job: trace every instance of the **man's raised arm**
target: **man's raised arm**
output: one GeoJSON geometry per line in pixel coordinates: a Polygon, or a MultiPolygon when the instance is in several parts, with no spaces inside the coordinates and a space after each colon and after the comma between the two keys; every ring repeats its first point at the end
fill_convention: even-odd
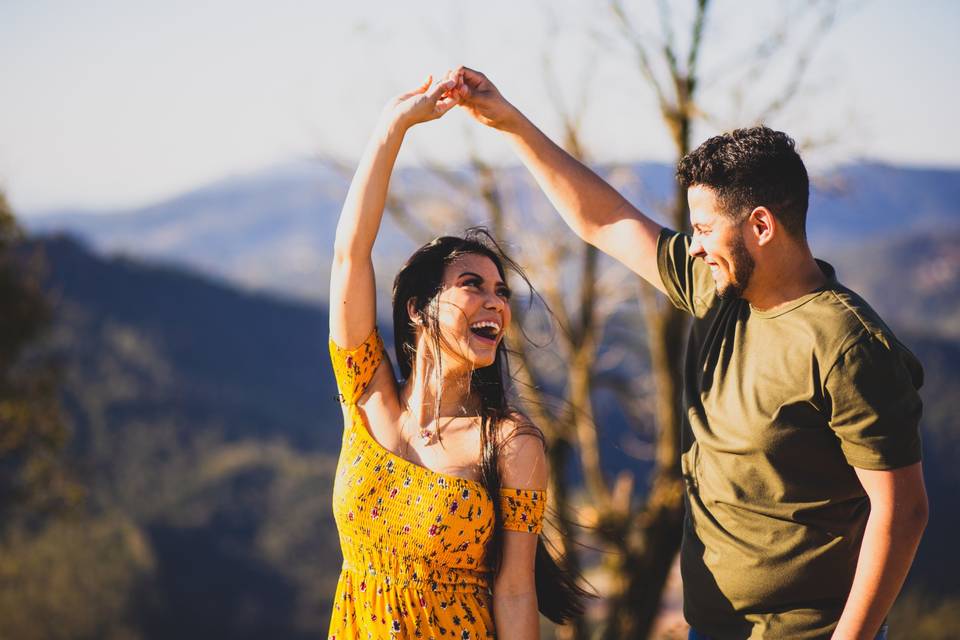
{"type": "Polygon", "coordinates": [[[456,71],[460,105],[468,110],[475,119],[506,134],[526,166],[565,221],[580,238],[617,260],[663,292],[664,288],[657,266],[657,240],[662,227],[644,215],[600,177],[553,142],[500,94],[496,87],[481,73],[462,67],[456,71]]]}

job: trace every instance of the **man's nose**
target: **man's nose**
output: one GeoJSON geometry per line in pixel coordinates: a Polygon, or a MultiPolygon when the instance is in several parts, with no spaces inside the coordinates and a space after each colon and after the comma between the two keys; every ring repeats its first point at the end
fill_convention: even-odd
{"type": "Polygon", "coordinates": [[[689,250],[690,255],[697,257],[705,256],[705,251],[702,244],[695,234],[692,238],[689,250]]]}

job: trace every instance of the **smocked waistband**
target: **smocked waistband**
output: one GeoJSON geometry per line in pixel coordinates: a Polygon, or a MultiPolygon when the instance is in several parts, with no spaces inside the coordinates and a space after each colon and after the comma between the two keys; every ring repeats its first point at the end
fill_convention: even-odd
{"type": "Polygon", "coordinates": [[[355,549],[344,553],[343,571],[362,577],[389,583],[392,588],[400,588],[465,591],[476,592],[489,592],[489,581],[487,572],[467,568],[446,566],[420,558],[402,557],[380,550],[359,550],[355,549]]]}

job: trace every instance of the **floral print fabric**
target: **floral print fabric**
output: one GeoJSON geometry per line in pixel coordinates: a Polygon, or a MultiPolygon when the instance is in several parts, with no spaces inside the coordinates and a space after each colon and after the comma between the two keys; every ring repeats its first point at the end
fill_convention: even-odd
{"type": "MultiPolygon", "coordinates": [[[[331,340],[330,353],[342,400],[347,407],[349,422],[345,431],[333,490],[333,507],[344,560],[334,600],[329,633],[330,640],[390,640],[400,638],[453,638],[463,640],[494,637],[489,571],[484,558],[494,520],[493,503],[480,482],[436,472],[399,457],[384,448],[370,435],[362,410],[356,405],[383,359],[383,343],[376,330],[362,345],[352,350],[341,349],[331,340]]],[[[504,529],[533,533],[540,532],[546,500],[545,491],[502,489],[499,497],[504,529]]]]}

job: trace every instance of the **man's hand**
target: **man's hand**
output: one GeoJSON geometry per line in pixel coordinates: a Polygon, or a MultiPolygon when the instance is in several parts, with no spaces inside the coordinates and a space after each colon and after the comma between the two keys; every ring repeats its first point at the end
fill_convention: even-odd
{"type": "Polygon", "coordinates": [[[452,73],[450,78],[456,80],[456,88],[450,93],[456,96],[460,105],[466,109],[476,120],[485,125],[497,129],[505,130],[518,120],[518,112],[500,93],[494,84],[483,74],[477,71],[461,66],[452,73]]]}
{"type": "Polygon", "coordinates": [[[465,67],[460,67],[447,77],[456,81],[456,87],[450,91],[464,108],[479,122],[502,131],[564,220],[579,237],[620,262],[662,291],[664,286],[657,267],[657,245],[661,226],[645,216],[600,177],[553,142],[517,109],[505,99],[484,74],[465,67]]]}

